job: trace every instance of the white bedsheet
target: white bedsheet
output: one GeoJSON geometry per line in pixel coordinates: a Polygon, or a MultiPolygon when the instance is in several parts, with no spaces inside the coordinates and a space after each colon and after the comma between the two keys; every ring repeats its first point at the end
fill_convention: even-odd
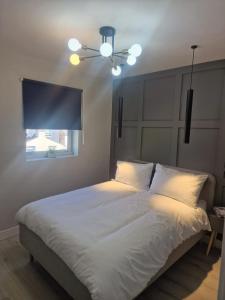
{"type": "Polygon", "coordinates": [[[126,300],[135,298],[147,285],[149,281],[165,263],[170,253],[183,241],[203,229],[210,229],[206,213],[201,207],[191,208],[182,203],[167,197],[159,195],[153,195],[148,192],[139,192],[131,187],[113,181],[91,187],[37,201],[27,205],[20,210],[17,215],[18,222],[23,223],[40,237],[69,267],[80,280],[89,290],[94,300],[126,300]],[[126,193],[132,195],[126,197],[126,193]]]}

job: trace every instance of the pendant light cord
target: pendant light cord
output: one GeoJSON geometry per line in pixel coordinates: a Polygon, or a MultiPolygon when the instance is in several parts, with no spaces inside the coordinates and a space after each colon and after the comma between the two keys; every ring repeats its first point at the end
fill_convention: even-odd
{"type": "Polygon", "coordinates": [[[190,90],[192,87],[192,79],[193,75],[194,65],[195,51],[198,46],[196,45],[192,45],[191,48],[193,50],[192,59],[191,71],[190,82],[190,90]]]}

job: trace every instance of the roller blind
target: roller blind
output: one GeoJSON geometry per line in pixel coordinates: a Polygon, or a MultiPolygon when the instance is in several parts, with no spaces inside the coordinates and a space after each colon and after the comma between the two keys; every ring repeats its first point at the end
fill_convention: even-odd
{"type": "Polygon", "coordinates": [[[26,79],[23,79],[22,85],[24,129],[58,129],[81,130],[81,112],[82,90],[43,82],[26,79]]]}

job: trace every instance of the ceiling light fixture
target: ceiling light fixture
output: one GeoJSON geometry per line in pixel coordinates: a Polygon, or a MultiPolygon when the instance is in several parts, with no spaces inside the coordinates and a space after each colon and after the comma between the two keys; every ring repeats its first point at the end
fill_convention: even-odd
{"type": "Polygon", "coordinates": [[[115,76],[119,76],[120,75],[122,70],[120,66],[114,66],[116,67],[112,67],[112,74],[115,76]]]}
{"type": "Polygon", "coordinates": [[[136,57],[132,55],[129,55],[127,58],[127,64],[131,66],[135,64],[136,62],[136,57]]]}
{"type": "Polygon", "coordinates": [[[116,31],[114,27],[108,26],[104,26],[99,29],[100,36],[102,42],[99,49],[91,48],[81,44],[76,38],[71,38],[68,42],[68,46],[71,51],[75,52],[82,49],[82,50],[95,52],[95,54],[87,56],[80,56],[75,53],[70,56],[70,62],[74,65],[78,65],[82,61],[89,59],[101,57],[108,58],[111,64],[112,72],[113,76],[119,76],[122,71],[121,67],[126,61],[129,66],[135,65],[137,58],[142,54],[142,48],[140,44],[134,44],[128,49],[123,50],[119,51],[115,51],[114,42],[115,35],[116,31]]]}
{"type": "Polygon", "coordinates": [[[82,48],[82,46],[78,40],[74,38],[71,38],[68,42],[68,46],[71,51],[76,51],[82,48]]]}
{"type": "Polygon", "coordinates": [[[80,61],[80,59],[79,55],[78,55],[75,53],[71,55],[70,58],[70,63],[73,65],[79,65],[80,61]]]}
{"type": "Polygon", "coordinates": [[[112,45],[109,43],[102,43],[102,45],[100,47],[100,52],[102,56],[107,57],[111,56],[113,51],[112,45]]]}
{"type": "Polygon", "coordinates": [[[128,51],[130,55],[137,57],[141,55],[142,51],[142,47],[138,44],[134,44],[128,51]]]}

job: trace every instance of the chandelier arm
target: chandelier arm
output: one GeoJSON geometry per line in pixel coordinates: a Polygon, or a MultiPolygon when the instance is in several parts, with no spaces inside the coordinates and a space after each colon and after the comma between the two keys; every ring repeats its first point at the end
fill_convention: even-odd
{"type": "Polygon", "coordinates": [[[94,55],[82,57],[79,59],[82,61],[88,59],[99,57],[103,56],[99,54],[100,55],[94,55]]]}
{"type": "Polygon", "coordinates": [[[128,54],[128,50],[122,50],[124,51],[119,51],[113,53],[115,54],[120,54],[127,55],[128,54]]]}
{"type": "Polygon", "coordinates": [[[113,34],[112,39],[112,47],[114,53],[115,44],[114,37],[114,36],[113,34]]]}
{"type": "Polygon", "coordinates": [[[112,67],[114,63],[113,59],[113,56],[109,56],[111,57],[108,57],[112,64],[112,67]]]}
{"type": "Polygon", "coordinates": [[[86,46],[82,46],[82,49],[85,50],[90,50],[96,52],[100,53],[98,52],[100,52],[98,49],[92,48],[86,46]]]}
{"type": "Polygon", "coordinates": [[[119,55],[115,53],[112,55],[123,59],[125,59],[127,57],[119,55]]]}

